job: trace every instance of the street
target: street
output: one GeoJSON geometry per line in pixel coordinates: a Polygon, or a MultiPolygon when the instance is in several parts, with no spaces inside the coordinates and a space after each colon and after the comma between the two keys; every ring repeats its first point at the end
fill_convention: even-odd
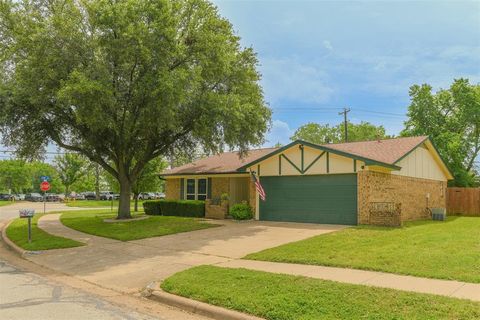
{"type": "Polygon", "coordinates": [[[59,284],[29,272],[25,272],[0,259],[0,319],[99,319],[126,319],[131,320],[135,319],[142,320],[159,319],[145,315],[118,307],[95,296],[59,284]]]}
{"type": "MultiPolygon", "coordinates": [[[[208,319],[197,315],[194,315],[136,296],[105,289],[79,279],[61,274],[55,272],[27,261],[11,250],[1,240],[0,245],[0,320],[52,320],[93,319],[97,320],[110,319],[149,320],[157,319],[162,320],[179,320],[208,319]]],[[[18,217],[18,209],[29,208],[34,209],[38,212],[43,212],[43,203],[21,202],[0,208],[0,230],[10,218],[18,217]]],[[[71,208],[59,203],[47,203],[47,211],[70,210],[77,210],[80,208],[71,208]]]]}

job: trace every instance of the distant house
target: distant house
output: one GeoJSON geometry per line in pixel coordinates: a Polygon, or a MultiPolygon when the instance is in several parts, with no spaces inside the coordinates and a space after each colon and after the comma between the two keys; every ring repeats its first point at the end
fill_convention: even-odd
{"type": "Polygon", "coordinates": [[[223,193],[229,194],[230,204],[247,201],[255,211],[255,219],[262,220],[354,225],[359,224],[378,224],[393,225],[406,221],[429,217],[428,208],[438,207],[446,208],[445,196],[447,180],[454,179],[427,136],[372,141],[319,145],[303,141],[295,141],[283,147],[252,150],[242,160],[236,152],[228,152],[201,159],[185,165],[165,171],[162,175],[166,180],[166,199],[219,199],[223,193]],[[252,182],[250,172],[256,173],[266,193],[266,201],[261,201],[252,182]]]}

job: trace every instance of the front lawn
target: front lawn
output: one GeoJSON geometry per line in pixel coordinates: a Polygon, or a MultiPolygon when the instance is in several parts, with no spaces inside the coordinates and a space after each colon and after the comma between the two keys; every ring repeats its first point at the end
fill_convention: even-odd
{"type": "Polygon", "coordinates": [[[26,250],[34,251],[41,250],[76,247],[84,245],[83,243],[73,240],[52,235],[39,228],[37,224],[39,218],[44,214],[37,214],[32,219],[32,242],[28,244],[28,219],[24,218],[17,218],[9,225],[6,231],[7,237],[18,246],[26,250]]]}
{"type": "Polygon", "coordinates": [[[85,211],[66,212],[61,215],[61,222],[68,227],[86,233],[109,238],[125,241],[154,237],[208,228],[217,226],[203,221],[201,219],[170,216],[150,216],[144,220],[107,223],[103,219],[111,219],[116,217],[116,213],[103,210],[90,210],[85,211]]]}
{"type": "Polygon", "coordinates": [[[407,292],[390,289],[377,288],[295,276],[268,273],[243,269],[234,269],[209,266],[200,266],[176,274],[165,280],[161,285],[165,291],[182,296],[198,300],[215,305],[251,314],[268,319],[337,319],[480,319],[480,303],[471,301],[432,295],[407,292]]]}
{"type": "Polygon", "coordinates": [[[0,201],[0,207],[9,205],[14,203],[16,202],[10,201],[0,201]]]}
{"type": "Polygon", "coordinates": [[[446,222],[428,221],[409,222],[403,228],[392,228],[368,226],[360,226],[310,238],[305,240],[284,245],[248,255],[246,259],[330,266],[336,266],[411,275],[431,278],[452,279],[469,282],[480,283],[480,218],[472,217],[449,217],[446,222]]]}

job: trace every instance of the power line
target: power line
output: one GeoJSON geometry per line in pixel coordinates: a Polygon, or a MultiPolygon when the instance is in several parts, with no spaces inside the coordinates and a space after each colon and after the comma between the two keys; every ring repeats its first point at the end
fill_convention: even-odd
{"type": "MultiPolygon", "coordinates": [[[[48,152],[42,152],[42,154],[57,155],[59,155],[70,154],[74,152],[50,152],[46,151],[48,152]]],[[[16,153],[16,151],[12,150],[0,150],[0,153],[16,153]]]]}
{"type": "MultiPolygon", "coordinates": [[[[285,107],[273,108],[273,112],[278,112],[301,111],[316,112],[323,113],[332,113],[337,110],[342,110],[345,108],[333,107],[306,107],[301,106],[297,107],[285,107]]],[[[379,111],[376,111],[368,109],[361,108],[351,107],[351,112],[356,112],[376,114],[392,116],[405,118],[407,114],[379,111]]]]}

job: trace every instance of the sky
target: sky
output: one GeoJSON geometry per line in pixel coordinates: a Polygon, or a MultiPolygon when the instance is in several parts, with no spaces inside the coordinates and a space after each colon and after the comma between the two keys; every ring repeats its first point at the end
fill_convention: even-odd
{"type": "Polygon", "coordinates": [[[265,146],[271,146],[278,142],[285,144],[299,126],[311,122],[335,125],[342,121],[341,108],[348,107],[352,110],[348,115],[352,122],[368,121],[385,127],[388,134],[397,134],[402,130],[409,101],[409,87],[414,84],[428,83],[436,90],[449,87],[454,79],[465,77],[472,83],[480,83],[480,1],[471,2],[463,1],[335,1],[213,0],[220,14],[231,22],[244,47],[252,47],[257,51],[265,98],[273,111],[272,124],[265,146]]]}
{"type": "MultiPolygon", "coordinates": [[[[348,1],[240,0],[213,0],[221,15],[230,21],[243,46],[252,47],[257,51],[265,99],[273,110],[272,125],[264,146],[272,146],[278,142],[285,145],[298,127],[309,122],[336,125],[344,119],[338,113],[344,107],[350,107],[349,120],[355,123],[365,121],[384,126],[390,135],[396,135],[402,130],[409,101],[408,88],[414,84],[428,83],[436,90],[449,87],[453,79],[466,77],[473,83],[480,83],[480,1],[348,1]]],[[[48,149],[53,153],[57,149],[52,144],[48,149]]]]}

